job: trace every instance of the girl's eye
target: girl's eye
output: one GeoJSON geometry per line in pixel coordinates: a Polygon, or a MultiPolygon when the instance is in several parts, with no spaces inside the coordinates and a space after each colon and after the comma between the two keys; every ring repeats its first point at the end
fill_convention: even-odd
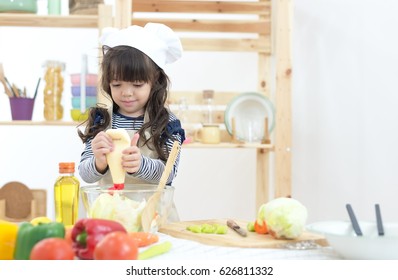
{"type": "Polygon", "coordinates": [[[112,83],[114,84],[111,84],[111,87],[115,88],[116,87],[120,87],[120,84],[116,83],[112,83]]]}
{"type": "Polygon", "coordinates": [[[133,84],[132,85],[135,87],[141,87],[146,83],[142,81],[135,81],[131,83],[133,84]]]}

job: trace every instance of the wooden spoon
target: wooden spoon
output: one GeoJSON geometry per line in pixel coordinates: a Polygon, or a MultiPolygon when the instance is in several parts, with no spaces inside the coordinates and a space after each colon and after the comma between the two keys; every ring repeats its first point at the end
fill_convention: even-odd
{"type": "Polygon", "coordinates": [[[164,170],[162,174],[161,178],[154,194],[149,198],[145,207],[142,212],[141,220],[144,233],[145,232],[149,232],[151,227],[151,222],[155,217],[156,209],[158,205],[161,195],[161,193],[165,186],[168,178],[170,174],[175,162],[180,149],[180,145],[179,145],[178,141],[175,141],[169,156],[164,170]]]}

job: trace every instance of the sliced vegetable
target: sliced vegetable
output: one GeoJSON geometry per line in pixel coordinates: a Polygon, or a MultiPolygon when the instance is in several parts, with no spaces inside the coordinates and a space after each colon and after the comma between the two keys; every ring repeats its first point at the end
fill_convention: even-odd
{"type": "Polygon", "coordinates": [[[215,225],[207,224],[203,224],[201,230],[202,233],[215,233],[216,229],[216,226],[215,225]]]}
{"type": "Polygon", "coordinates": [[[136,240],[138,247],[143,247],[148,246],[159,241],[159,238],[157,234],[146,232],[131,232],[130,231],[129,236],[136,240]]]}
{"type": "Polygon", "coordinates": [[[202,224],[200,225],[191,225],[186,228],[188,230],[195,233],[218,234],[226,234],[227,232],[227,227],[226,225],[218,224],[202,224]]]}
{"type": "Polygon", "coordinates": [[[102,219],[86,218],[84,219],[80,219],[74,226],[72,230],[72,235],[73,247],[75,251],[76,256],[81,259],[92,259],[95,257],[93,255],[95,247],[99,241],[100,241],[108,234],[112,232],[119,231],[126,233],[126,229],[118,222],[110,220],[102,219]]]}
{"type": "Polygon", "coordinates": [[[256,222],[248,222],[246,228],[247,226],[247,230],[250,232],[255,232],[255,230],[254,223],[256,222]]]}
{"type": "Polygon", "coordinates": [[[227,226],[223,225],[216,225],[216,228],[215,233],[218,234],[226,234],[227,232],[227,226]]]}
{"type": "Polygon", "coordinates": [[[18,226],[17,224],[6,221],[0,220],[0,260],[12,260],[14,255],[15,246],[16,238],[17,238],[18,226]]]}
{"type": "Polygon", "coordinates": [[[165,253],[169,251],[172,247],[172,243],[168,241],[165,241],[165,242],[158,244],[153,245],[147,249],[139,253],[138,258],[138,260],[144,260],[149,259],[154,257],[165,253]]]}
{"type": "Polygon", "coordinates": [[[64,238],[65,233],[65,229],[63,224],[58,222],[42,223],[34,225],[29,222],[23,222],[19,227],[15,248],[14,259],[19,260],[28,260],[30,255],[31,251],[35,244],[44,239],[54,237],[64,238]]]}
{"type": "Polygon", "coordinates": [[[188,230],[195,233],[201,233],[202,231],[202,226],[200,225],[191,225],[187,227],[187,231],[188,230]]]}
{"type": "Polygon", "coordinates": [[[254,223],[254,229],[256,233],[261,234],[267,234],[268,232],[267,223],[263,220],[257,219],[254,223]]]}

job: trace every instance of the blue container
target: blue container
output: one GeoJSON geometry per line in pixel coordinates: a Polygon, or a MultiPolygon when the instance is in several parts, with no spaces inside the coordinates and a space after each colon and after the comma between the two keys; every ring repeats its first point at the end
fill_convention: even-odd
{"type": "MultiPolygon", "coordinates": [[[[87,86],[86,89],[86,96],[97,96],[97,87],[91,86],[87,86]]],[[[80,86],[72,86],[72,95],[75,96],[79,96],[81,95],[80,86]]]]}

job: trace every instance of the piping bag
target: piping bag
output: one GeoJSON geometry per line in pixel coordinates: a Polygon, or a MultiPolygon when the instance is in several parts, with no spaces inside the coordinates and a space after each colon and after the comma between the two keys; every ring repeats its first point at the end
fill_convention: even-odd
{"type": "Polygon", "coordinates": [[[129,135],[125,129],[109,129],[105,132],[112,138],[114,146],[114,150],[106,155],[107,160],[114,186],[108,189],[112,190],[120,190],[124,189],[124,187],[126,172],[122,165],[122,151],[130,146],[131,141],[129,135]]]}

